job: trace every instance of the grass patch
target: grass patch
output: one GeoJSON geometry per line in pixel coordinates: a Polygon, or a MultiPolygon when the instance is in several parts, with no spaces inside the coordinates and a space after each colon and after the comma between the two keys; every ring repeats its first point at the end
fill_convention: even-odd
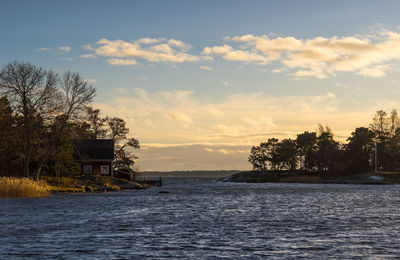
{"type": "Polygon", "coordinates": [[[112,190],[117,191],[121,190],[121,187],[116,184],[114,180],[107,176],[93,175],[87,176],[80,176],[76,178],[63,177],[59,178],[55,177],[43,177],[49,185],[48,189],[52,192],[91,192],[95,191],[99,192],[104,191],[108,191],[112,190]]]}
{"type": "Polygon", "coordinates": [[[66,177],[60,177],[62,178],[56,177],[46,177],[48,176],[42,178],[45,180],[46,180],[50,187],[65,188],[70,188],[74,187],[78,184],[77,180],[72,178],[66,177]]]}
{"type": "Polygon", "coordinates": [[[52,192],[85,192],[85,189],[83,188],[65,187],[63,187],[53,186],[49,185],[48,188],[49,191],[52,192]]]}
{"type": "Polygon", "coordinates": [[[48,196],[49,194],[48,186],[46,181],[35,181],[31,179],[25,178],[1,177],[0,178],[0,198],[23,197],[39,197],[48,196]]]}

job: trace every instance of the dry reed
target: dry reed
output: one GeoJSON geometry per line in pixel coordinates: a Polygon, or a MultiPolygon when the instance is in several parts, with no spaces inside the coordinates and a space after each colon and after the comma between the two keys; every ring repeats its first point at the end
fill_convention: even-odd
{"type": "Polygon", "coordinates": [[[0,198],[23,197],[41,197],[49,195],[49,191],[48,190],[46,181],[35,181],[31,179],[25,178],[0,177],[0,198]]]}

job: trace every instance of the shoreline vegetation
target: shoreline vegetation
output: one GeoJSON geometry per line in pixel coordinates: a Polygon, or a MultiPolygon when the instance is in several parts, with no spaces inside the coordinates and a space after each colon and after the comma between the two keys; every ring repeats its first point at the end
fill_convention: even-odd
{"type": "MultiPolygon", "coordinates": [[[[255,180],[268,179],[274,181],[281,180],[302,179],[317,182],[358,182],[366,177],[363,182],[384,182],[386,178],[390,182],[394,180],[400,170],[400,119],[397,112],[394,108],[389,114],[382,110],[377,111],[369,127],[357,127],[347,139],[345,143],[335,140],[333,132],[328,126],[324,127],[320,124],[315,132],[306,131],[297,135],[295,139],[288,138],[280,140],[276,138],[270,138],[256,146],[252,146],[248,159],[254,171],[266,173],[267,177],[262,174],[256,174],[255,180]],[[292,173],[287,176],[286,172],[292,173]]],[[[252,174],[248,173],[241,175],[248,175],[250,180],[252,174]]]]}
{"type": "Polygon", "coordinates": [[[4,177],[0,177],[0,198],[23,197],[42,197],[47,196],[51,193],[48,189],[47,182],[42,180],[38,181],[35,181],[31,179],[25,178],[4,177]]]}
{"type": "Polygon", "coordinates": [[[262,183],[294,183],[329,184],[400,184],[400,172],[386,172],[368,173],[348,175],[337,176],[324,173],[301,171],[292,172],[288,171],[244,171],[221,179],[221,181],[228,182],[262,183]]]}
{"type": "Polygon", "coordinates": [[[94,176],[82,176],[84,159],[80,155],[73,140],[98,139],[108,139],[113,141],[113,169],[125,172],[133,176],[137,171],[133,150],[140,148],[139,141],[129,134],[129,130],[124,119],[117,117],[102,116],[100,110],[91,106],[96,94],[96,90],[85,78],[74,72],[67,71],[61,74],[34,65],[28,62],[22,62],[14,61],[4,66],[0,73],[0,176],[6,176],[1,181],[0,197],[26,197],[43,196],[48,193],[61,192],[72,192],[107,191],[128,189],[145,188],[143,184],[98,176],[101,169],[93,169],[94,176]]]}
{"type": "Polygon", "coordinates": [[[74,193],[97,192],[107,192],[136,189],[145,189],[149,186],[144,183],[133,182],[126,180],[93,175],[89,176],[81,176],[77,178],[63,177],[60,178],[56,177],[45,177],[41,180],[36,181],[32,179],[12,177],[0,177],[0,198],[16,198],[20,197],[28,198],[49,196],[50,194],[63,193],[74,193]]]}

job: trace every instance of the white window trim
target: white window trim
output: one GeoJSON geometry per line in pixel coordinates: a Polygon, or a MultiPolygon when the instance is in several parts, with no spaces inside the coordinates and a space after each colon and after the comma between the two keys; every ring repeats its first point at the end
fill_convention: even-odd
{"type": "Polygon", "coordinates": [[[110,166],[108,165],[101,165],[100,168],[100,173],[104,175],[106,175],[110,174],[110,166]],[[106,172],[103,172],[104,167],[105,168],[107,169],[106,172]]]}
{"type": "Polygon", "coordinates": [[[92,174],[93,169],[92,166],[93,165],[88,164],[90,165],[84,165],[84,174],[92,174]]]}

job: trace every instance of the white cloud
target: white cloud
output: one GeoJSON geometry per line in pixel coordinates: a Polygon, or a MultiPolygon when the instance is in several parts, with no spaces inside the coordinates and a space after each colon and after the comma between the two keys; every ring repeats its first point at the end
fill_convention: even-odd
{"type": "Polygon", "coordinates": [[[92,54],[84,54],[79,56],[82,58],[88,59],[92,59],[96,58],[96,56],[92,54]]]}
{"type": "Polygon", "coordinates": [[[274,69],[270,72],[277,73],[281,73],[287,70],[286,68],[277,68],[279,69],[274,69]]]}
{"type": "Polygon", "coordinates": [[[233,61],[254,62],[255,62],[259,64],[266,64],[270,61],[265,56],[261,55],[258,53],[253,51],[241,50],[236,50],[232,48],[234,47],[224,44],[226,45],[221,46],[205,47],[203,50],[202,54],[208,56],[215,54],[213,55],[219,55],[223,57],[224,59],[233,61]]]}
{"type": "Polygon", "coordinates": [[[93,47],[89,44],[85,45],[82,45],[82,48],[88,50],[93,50],[93,47]]]}
{"type": "Polygon", "coordinates": [[[138,77],[137,80],[146,80],[149,78],[146,76],[140,76],[142,77],[138,77]]]}
{"type": "Polygon", "coordinates": [[[102,56],[110,58],[109,60],[126,59],[132,60],[137,59],[158,63],[161,62],[172,63],[193,62],[201,59],[197,56],[189,54],[190,45],[179,40],[174,39],[156,38],[143,38],[133,41],[114,40],[102,39],[96,42],[96,46],[92,47],[94,54],[98,56],[102,56]]]}
{"type": "Polygon", "coordinates": [[[383,66],[375,66],[377,67],[369,68],[364,68],[360,70],[357,74],[362,75],[365,77],[372,77],[376,78],[378,77],[382,77],[386,76],[386,74],[383,66]]]}
{"type": "Polygon", "coordinates": [[[336,75],[339,72],[351,72],[368,77],[380,77],[385,76],[388,69],[385,63],[400,60],[400,33],[396,31],[381,30],[375,33],[364,36],[359,35],[344,37],[340,37],[334,36],[329,38],[323,37],[317,37],[309,39],[297,39],[293,37],[281,37],[271,38],[266,35],[257,36],[248,34],[240,36],[230,37],[226,37],[225,41],[230,42],[230,45],[226,44],[217,46],[204,47],[202,54],[212,57],[221,57],[227,60],[238,61],[263,65],[270,63],[273,61],[281,63],[284,67],[280,69],[273,69],[272,72],[277,73],[288,69],[295,70],[288,74],[298,78],[305,77],[309,77],[321,79],[336,75]]]}
{"type": "Polygon", "coordinates": [[[178,112],[174,112],[170,114],[169,115],[171,119],[176,120],[182,123],[182,125],[184,128],[188,128],[191,123],[193,122],[192,118],[188,116],[185,112],[179,111],[178,112]]]}
{"type": "Polygon", "coordinates": [[[228,81],[220,80],[220,84],[224,86],[229,86],[230,85],[228,81]]]}
{"type": "Polygon", "coordinates": [[[166,39],[160,38],[140,38],[142,39],[138,39],[137,42],[141,44],[153,44],[158,43],[166,39]]]}
{"type": "Polygon", "coordinates": [[[299,70],[292,74],[291,75],[302,78],[303,77],[313,77],[318,79],[322,79],[327,78],[327,77],[322,70],[318,69],[314,70],[299,70]]]}
{"type": "Polygon", "coordinates": [[[107,62],[112,65],[121,66],[128,66],[137,64],[137,62],[135,60],[131,59],[108,59],[107,62]]]}
{"type": "Polygon", "coordinates": [[[206,66],[202,65],[204,66],[200,66],[200,69],[208,71],[213,71],[213,68],[209,67],[210,66],[206,66]]]}
{"type": "Polygon", "coordinates": [[[329,98],[335,99],[336,97],[337,96],[333,93],[329,92],[327,94],[328,99],[329,98]]]}
{"type": "Polygon", "coordinates": [[[71,47],[67,46],[62,46],[58,47],[58,50],[65,52],[70,52],[71,51],[71,47]]]}
{"type": "Polygon", "coordinates": [[[61,46],[57,48],[40,48],[36,50],[39,51],[44,51],[59,52],[66,53],[71,51],[71,47],[69,46],[61,46]]]}

